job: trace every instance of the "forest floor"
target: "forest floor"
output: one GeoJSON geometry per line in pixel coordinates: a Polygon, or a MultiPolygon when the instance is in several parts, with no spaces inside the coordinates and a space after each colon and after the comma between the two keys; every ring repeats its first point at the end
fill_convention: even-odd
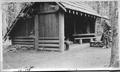
{"type": "Polygon", "coordinates": [[[71,45],[69,50],[67,51],[65,51],[61,53],[62,52],[48,51],[37,51],[33,50],[25,51],[19,51],[12,53],[14,52],[7,52],[3,54],[3,69],[19,68],[28,66],[30,65],[36,67],[34,68],[47,69],[45,68],[49,69],[60,68],[72,69],[87,68],[107,68],[109,64],[110,58],[111,49],[110,48],[106,49],[105,49],[98,47],[89,47],[89,44],[78,45],[74,44],[76,45],[71,45]]]}

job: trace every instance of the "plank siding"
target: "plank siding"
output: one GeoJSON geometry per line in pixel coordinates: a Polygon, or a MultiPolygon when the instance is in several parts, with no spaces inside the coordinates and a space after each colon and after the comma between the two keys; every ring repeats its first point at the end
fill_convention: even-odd
{"type": "Polygon", "coordinates": [[[27,19],[21,19],[21,20],[17,22],[17,24],[14,28],[12,32],[12,36],[14,37],[19,36],[27,36],[35,34],[34,33],[34,23],[33,18],[29,18],[27,19]]]}
{"type": "Polygon", "coordinates": [[[25,19],[26,20],[21,20],[19,24],[16,28],[16,29],[19,28],[19,32],[18,30],[14,33],[15,35],[14,34],[13,44],[26,45],[30,46],[28,45],[30,45],[34,47],[36,48],[34,49],[50,49],[57,50],[55,49],[59,50],[59,41],[60,43],[59,36],[59,15],[57,11],[58,10],[50,9],[52,8],[46,9],[49,7],[49,3],[45,4],[42,4],[41,2],[40,7],[39,5],[36,11],[39,11],[35,13],[34,17],[25,19]],[[18,27],[21,26],[20,28],[18,27]],[[16,33],[18,34],[15,34],[16,33]]]}
{"type": "Polygon", "coordinates": [[[18,21],[17,24],[18,25],[14,27],[16,28],[14,28],[12,36],[14,37],[19,36],[26,36],[26,25],[25,21],[18,21]]]}
{"type": "Polygon", "coordinates": [[[33,22],[34,18],[33,16],[32,18],[28,18],[26,21],[28,22],[26,22],[27,26],[27,34],[28,32],[27,36],[34,35],[34,20],[33,22]]]}
{"type": "Polygon", "coordinates": [[[57,12],[55,11],[57,10],[51,9],[49,5],[51,5],[49,3],[45,3],[40,5],[40,10],[37,11],[39,11],[38,14],[38,23],[39,23],[38,25],[39,29],[38,30],[39,34],[38,32],[39,36],[39,49],[43,49],[41,50],[46,49],[52,49],[57,50],[55,49],[59,50],[59,22],[58,21],[59,17],[57,12]]]}
{"type": "Polygon", "coordinates": [[[57,20],[58,19],[57,16],[58,18],[57,14],[53,14],[55,13],[51,14],[40,14],[39,17],[39,37],[58,37],[59,36],[58,32],[59,34],[59,28],[57,20]]]}

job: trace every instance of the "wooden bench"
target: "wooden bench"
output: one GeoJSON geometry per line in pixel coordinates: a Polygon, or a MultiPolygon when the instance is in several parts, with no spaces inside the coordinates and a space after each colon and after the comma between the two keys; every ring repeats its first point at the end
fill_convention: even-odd
{"type": "Polygon", "coordinates": [[[81,40],[86,39],[90,39],[90,42],[93,42],[94,39],[96,39],[96,37],[83,37],[81,38],[75,38],[75,40],[79,40],[79,42],[81,45],[83,41],[81,40]]]}
{"type": "Polygon", "coordinates": [[[94,41],[92,40],[97,38],[94,36],[97,34],[93,33],[88,33],[86,34],[73,34],[74,40],[76,40],[74,41],[79,40],[79,43],[82,44],[84,38],[85,39],[90,39],[90,42],[94,41]]]}
{"type": "Polygon", "coordinates": [[[97,34],[93,33],[89,33],[87,34],[73,34],[74,38],[76,36],[95,36],[97,34]]]}

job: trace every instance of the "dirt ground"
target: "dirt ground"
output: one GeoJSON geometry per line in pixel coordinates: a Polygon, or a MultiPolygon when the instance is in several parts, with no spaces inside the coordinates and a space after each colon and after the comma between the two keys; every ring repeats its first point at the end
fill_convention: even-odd
{"type": "Polygon", "coordinates": [[[55,68],[64,68],[69,69],[73,68],[71,69],[87,68],[107,68],[109,64],[110,58],[110,54],[111,50],[110,48],[106,49],[101,48],[97,47],[89,47],[89,44],[84,44],[82,45],[71,45],[69,50],[67,51],[65,51],[61,53],[62,52],[48,51],[36,51],[32,50],[26,51],[19,51],[12,53],[14,52],[8,52],[3,54],[3,69],[19,68],[23,67],[30,66],[30,65],[35,67],[36,68],[44,69],[49,68],[47,69],[52,68],[50,69],[55,68]]]}

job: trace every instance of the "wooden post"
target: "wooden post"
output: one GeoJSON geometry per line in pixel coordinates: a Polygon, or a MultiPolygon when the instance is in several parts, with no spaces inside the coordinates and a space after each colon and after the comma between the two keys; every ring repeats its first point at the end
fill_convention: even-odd
{"type": "Polygon", "coordinates": [[[39,37],[38,26],[39,22],[38,24],[38,15],[35,15],[35,19],[34,17],[35,21],[34,19],[35,31],[35,41],[33,42],[35,42],[34,46],[36,50],[39,48],[39,44],[38,40],[39,42],[39,37]]]}
{"type": "Polygon", "coordinates": [[[98,23],[97,25],[97,19],[99,18],[96,18],[95,23],[95,33],[97,36],[97,27],[98,23]]]}
{"type": "Polygon", "coordinates": [[[93,38],[90,38],[90,42],[93,42],[93,38]]]}
{"type": "Polygon", "coordinates": [[[79,43],[82,44],[82,39],[81,40],[80,38],[79,43]]]}
{"type": "Polygon", "coordinates": [[[73,22],[74,26],[74,34],[76,34],[76,21],[78,21],[74,18],[76,17],[74,16],[73,20],[74,24],[73,22]]]}
{"type": "Polygon", "coordinates": [[[65,51],[64,50],[64,14],[63,13],[59,13],[59,47],[61,52],[65,51]]]}

